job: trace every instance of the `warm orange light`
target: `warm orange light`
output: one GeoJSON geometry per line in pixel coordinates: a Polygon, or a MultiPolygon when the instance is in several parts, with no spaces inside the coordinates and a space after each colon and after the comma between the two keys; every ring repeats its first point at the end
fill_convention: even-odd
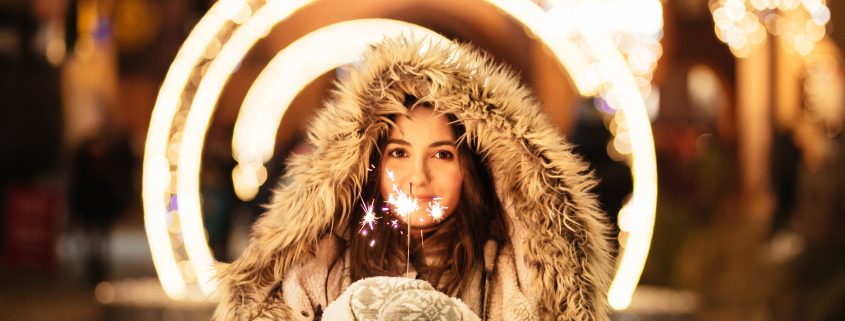
{"type": "MultiPolygon", "coordinates": [[[[154,260],[162,285],[169,296],[177,298],[193,295],[188,283],[195,276],[198,285],[207,296],[216,288],[212,257],[205,238],[199,199],[199,171],[204,137],[213,111],[223,87],[248,50],[274,26],[312,1],[307,0],[267,1],[221,0],[200,21],[177,54],[159,93],[148,134],[144,164],[144,192],[145,223],[154,260]],[[182,237],[189,260],[180,265],[176,259],[168,230],[167,214],[178,216],[178,232],[182,237]],[[201,69],[205,70],[191,101],[181,101],[189,76],[201,69]],[[174,190],[178,196],[178,211],[170,211],[167,205],[174,190]],[[224,28],[235,28],[230,37],[223,39],[217,34],[224,28]],[[173,128],[175,119],[185,119],[184,126],[173,128]]],[[[549,47],[567,71],[581,95],[602,95],[623,117],[629,140],[619,143],[629,147],[634,181],[633,196],[620,213],[628,223],[623,230],[628,234],[621,256],[618,270],[610,290],[610,302],[617,310],[627,306],[645,262],[651,237],[656,199],[656,173],[650,125],[642,93],[650,92],[649,79],[660,53],[656,40],[641,42],[621,41],[630,45],[621,51],[611,34],[596,24],[578,24],[558,29],[556,17],[564,11],[547,11],[530,1],[487,0],[520,22],[549,47]]],[[[272,155],[273,143],[263,138],[273,137],[286,107],[267,108],[270,103],[286,106],[299,90],[319,74],[350,61],[363,45],[400,30],[430,35],[429,31],[402,22],[379,19],[346,22],[323,28],[302,38],[281,52],[262,73],[247,95],[233,138],[234,157],[240,162],[233,175],[239,197],[248,199],[267,178],[263,164],[272,155]],[[303,51],[311,56],[320,52],[330,52],[330,56],[314,59],[315,64],[297,64],[300,72],[292,73],[290,61],[303,61],[303,51]],[[291,90],[269,93],[265,81],[288,81],[291,86],[273,86],[274,90],[287,87],[291,90]],[[312,50],[313,46],[332,47],[337,50],[312,50]],[[282,72],[289,77],[279,78],[282,72]],[[277,64],[286,69],[275,69],[277,64]]],[[[642,0],[636,7],[649,17],[660,17],[662,8],[656,0],[642,0]]],[[[662,25],[662,21],[645,21],[645,26],[662,25]]],[[[644,23],[633,23],[631,28],[642,28],[644,23]]]]}

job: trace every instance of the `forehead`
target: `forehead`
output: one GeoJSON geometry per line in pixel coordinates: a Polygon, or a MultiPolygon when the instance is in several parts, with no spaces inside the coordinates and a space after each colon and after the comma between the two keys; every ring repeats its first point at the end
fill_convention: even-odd
{"type": "Polygon", "coordinates": [[[426,141],[455,140],[448,118],[443,114],[433,111],[433,109],[424,107],[417,107],[410,110],[408,114],[404,116],[399,116],[395,121],[396,126],[390,129],[390,138],[401,138],[410,142],[417,141],[426,141]]]}

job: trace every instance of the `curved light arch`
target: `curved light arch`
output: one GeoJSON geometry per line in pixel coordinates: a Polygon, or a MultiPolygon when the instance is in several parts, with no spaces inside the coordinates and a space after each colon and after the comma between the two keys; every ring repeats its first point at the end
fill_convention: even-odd
{"type": "Polygon", "coordinates": [[[224,85],[248,51],[260,39],[269,32],[276,23],[285,19],[296,10],[311,1],[277,1],[268,2],[257,10],[241,27],[237,28],[210,64],[198,87],[187,116],[179,149],[177,173],[177,195],[179,195],[179,208],[182,220],[181,228],[187,254],[202,291],[207,295],[211,295],[216,289],[214,259],[208,246],[202,220],[199,190],[199,179],[202,149],[206,132],[210,122],[211,116],[224,85]]]}
{"type": "Polygon", "coordinates": [[[146,142],[143,165],[142,190],[146,234],[150,245],[154,265],[165,293],[173,298],[183,298],[187,293],[186,281],[179,269],[168,230],[167,216],[172,213],[167,206],[170,202],[169,192],[173,179],[167,152],[170,142],[170,131],[180,103],[181,94],[188,82],[192,71],[203,56],[203,49],[216,38],[218,32],[227,23],[230,7],[221,1],[210,8],[208,12],[196,25],[177,54],[168,71],[158,95],[152,114],[146,142]]]}
{"type": "Polygon", "coordinates": [[[319,76],[336,68],[354,62],[360,58],[360,54],[371,44],[375,44],[386,38],[402,34],[433,41],[449,41],[445,37],[433,31],[417,25],[392,19],[358,19],[332,24],[318,29],[298,39],[279,52],[274,57],[260,73],[247,93],[240,110],[233,132],[233,154],[238,164],[233,174],[234,180],[242,184],[240,193],[254,195],[263,181],[258,173],[267,173],[263,165],[272,158],[275,144],[275,135],[267,135],[277,132],[284,114],[296,95],[319,76]]]}
{"type": "Polygon", "coordinates": [[[618,106],[619,111],[625,114],[624,118],[629,130],[632,152],[631,163],[633,183],[633,191],[629,202],[624,205],[619,214],[620,220],[630,222],[628,226],[619,226],[622,230],[629,233],[627,241],[623,243],[618,262],[617,270],[609,290],[608,298],[612,307],[621,310],[628,306],[643,269],[649,249],[653,231],[657,195],[656,164],[654,146],[650,123],[642,95],[638,90],[632,73],[624,58],[608,35],[588,29],[568,30],[555,30],[543,27],[551,18],[544,10],[532,2],[524,1],[488,0],[489,2],[519,21],[542,40],[552,51],[568,72],[582,95],[593,95],[599,90],[612,106],[618,106]],[[566,35],[581,34],[580,40],[587,42],[591,52],[586,54],[566,35]],[[592,55],[597,61],[596,69],[590,70],[590,60],[583,55],[592,55]],[[602,79],[598,74],[603,69],[606,79],[602,79]]]}
{"type": "MultiPolygon", "coordinates": [[[[202,292],[209,296],[216,289],[214,262],[205,237],[199,199],[199,173],[203,143],[212,113],[225,83],[248,50],[274,26],[312,1],[308,0],[284,1],[276,0],[252,3],[241,0],[222,0],[214,5],[189,36],[170,69],[157,99],[147,140],[144,167],[144,196],[145,222],[155,265],[166,293],[175,298],[183,298],[188,287],[184,275],[180,274],[167,229],[167,214],[178,213],[185,251],[202,292]],[[181,101],[190,74],[207,67],[191,102],[181,101]],[[216,53],[206,50],[212,42],[219,41],[216,36],[228,25],[235,30],[216,53]],[[175,187],[178,197],[178,211],[162,206],[170,201],[167,195],[175,187]],[[175,116],[180,106],[187,110],[187,118],[180,132],[175,116]],[[176,165],[169,158],[168,150],[178,150],[176,165]],[[199,66],[203,55],[211,56],[206,66],[199,66]],[[171,168],[176,166],[175,185],[171,168]],[[181,134],[181,140],[173,138],[181,134]]],[[[631,199],[620,212],[620,222],[630,222],[619,228],[629,233],[620,256],[618,269],[610,289],[609,300],[614,309],[622,309],[628,305],[645,262],[652,233],[656,200],[656,171],[653,141],[644,102],[624,57],[607,34],[590,34],[591,30],[555,30],[548,27],[551,17],[535,3],[527,1],[486,0],[521,23],[547,46],[568,72],[581,95],[592,95],[599,93],[624,114],[631,138],[634,187],[631,199]],[[581,49],[575,40],[588,43],[588,50],[581,49]]],[[[266,157],[266,147],[245,147],[233,137],[237,156],[247,161],[245,167],[252,168],[266,157]]]]}

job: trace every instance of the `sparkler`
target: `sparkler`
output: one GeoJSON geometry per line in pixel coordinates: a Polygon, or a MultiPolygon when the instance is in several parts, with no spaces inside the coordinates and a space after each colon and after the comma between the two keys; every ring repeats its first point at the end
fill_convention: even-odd
{"type": "Polygon", "coordinates": [[[442,221],[444,213],[447,208],[441,205],[440,202],[441,198],[437,197],[431,202],[429,202],[429,208],[426,210],[431,216],[436,223],[442,221]]]}
{"type": "Polygon", "coordinates": [[[409,277],[410,259],[411,227],[411,217],[413,212],[419,209],[419,205],[417,199],[413,197],[413,187],[412,183],[409,183],[409,194],[406,194],[398,188],[398,187],[395,183],[395,175],[393,171],[387,169],[386,173],[389,179],[393,182],[392,189],[394,193],[390,194],[386,202],[393,205],[394,209],[398,215],[405,219],[408,229],[406,272],[406,277],[409,277]]]}
{"type": "Polygon", "coordinates": [[[370,200],[372,201],[368,204],[362,202],[362,207],[364,211],[364,215],[361,222],[361,230],[365,227],[369,226],[370,230],[374,230],[374,224],[378,221],[378,217],[374,214],[373,206],[374,200],[370,200]]]}
{"type": "MultiPolygon", "coordinates": [[[[417,199],[408,194],[407,194],[400,190],[396,184],[392,184],[392,189],[394,193],[390,194],[386,202],[392,205],[397,214],[404,218],[405,218],[415,211],[419,210],[419,205],[417,199]]],[[[395,174],[388,168],[387,173],[388,178],[393,182],[395,181],[395,174]]]]}
{"type": "MultiPolygon", "coordinates": [[[[413,195],[413,184],[409,183],[409,193],[400,190],[395,183],[395,173],[387,168],[386,174],[392,183],[392,192],[385,202],[393,206],[393,211],[406,222],[408,230],[407,235],[408,240],[407,245],[406,278],[409,276],[410,268],[410,251],[412,214],[420,209],[419,202],[413,195]]],[[[375,223],[379,220],[374,211],[374,200],[367,204],[362,199],[362,207],[364,211],[364,215],[360,223],[361,224],[362,234],[366,235],[365,227],[369,227],[370,230],[374,230],[375,223]]],[[[441,197],[434,197],[426,210],[436,223],[442,221],[444,215],[447,208],[440,203],[441,197]]],[[[394,229],[398,227],[398,220],[392,220],[392,225],[394,229]]],[[[372,247],[375,245],[375,239],[368,244],[372,247]]],[[[381,211],[385,211],[389,208],[383,207],[381,211]]],[[[420,231],[421,240],[423,236],[422,231],[420,231]]],[[[421,222],[425,221],[420,217],[421,222]]]]}

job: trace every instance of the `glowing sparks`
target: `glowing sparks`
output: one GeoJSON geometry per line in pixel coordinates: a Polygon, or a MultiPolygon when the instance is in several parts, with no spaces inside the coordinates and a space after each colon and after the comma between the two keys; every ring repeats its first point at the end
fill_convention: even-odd
{"type": "MultiPolygon", "coordinates": [[[[393,205],[395,212],[399,215],[404,218],[415,211],[419,210],[418,200],[400,190],[395,183],[392,186],[393,191],[388,198],[387,203],[393,205]]],[[[388,168],[387,173],[388,178],[393,182],[395,182],[395,174],[388,168]]]]}
{"type": "Polygon", "coordinates": [[[429,209],[426,210],[431,216],[435,222],[440,222],[443,218],[445,211],[448,208],[443,206],[440,203],[441,198],[437,197],[439,198],[434,198],[432,202],[429,202],[429,209]]]}
{"type": "MultiPolygon", "coordinates": [[[[418,199],[411,196],[400,190],[395,183],[395,173],[387,168],[386,173],[387,177],[391,180],[393,193],[388,196],[386,203],[390,204],[393,206],[395,213],[407,221],[411,220],[407,217],[412,213],[420,209],[418,199]]],[[[426,211],[436,223],[442,221],[445,211],[448,207],[442,206],[441,202],[442,198],[438,197],[434,197],[428,204],[426,211]]],[[[425,222],[424,218],[419,218],[420,222],[425,222]]],[[[370,208],[373,206],[370,203],[370,208]]]]}
{"type": "Polygon", "coordinates": [[[378,221],[378,217],[374,214],[373,205],[374,201],[372,201],[368,204],[362,202],[362,207],[364,211],[364,215],[361,222],[362,228],[369,226],[369,229],[372,230],[374,229],[374,224],[378,221]]]}
{"type": "Polygon", "coordinates": [[[401,191],[396,188],[394,190],[395,193],[390,195],[387,203],[393,205],[395,212],[402,217],[407,217],[411,213],[415,211],[419,210],[419,205],[417,199],[413,198],[401,191]]]}

